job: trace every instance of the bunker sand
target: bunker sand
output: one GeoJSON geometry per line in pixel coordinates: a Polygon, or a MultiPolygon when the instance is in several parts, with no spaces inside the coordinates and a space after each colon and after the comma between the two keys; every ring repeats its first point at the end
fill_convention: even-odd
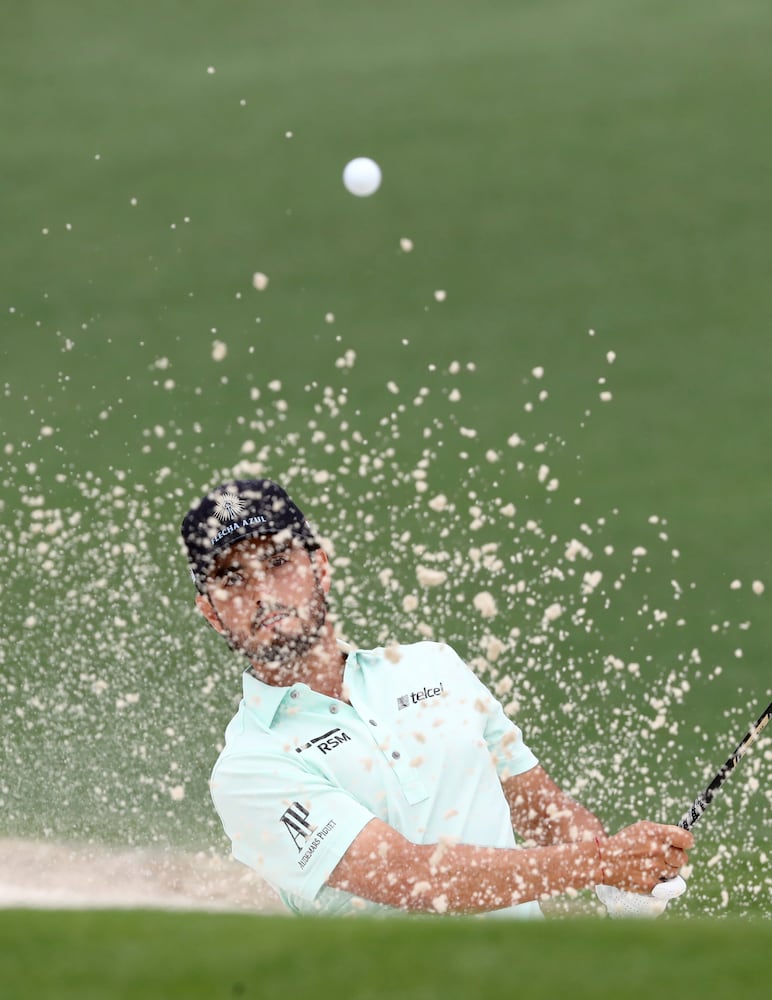
{"type": "Polygon", "coordinates": [[[0,840],[0,907],[69,908],[152,908],[202,910],[232,912],[282,913],[286,911],[274,891],[252,871],[227,856],[148,849],[114,849],[96,845],[77,845],[7,838],[0,840]]]}

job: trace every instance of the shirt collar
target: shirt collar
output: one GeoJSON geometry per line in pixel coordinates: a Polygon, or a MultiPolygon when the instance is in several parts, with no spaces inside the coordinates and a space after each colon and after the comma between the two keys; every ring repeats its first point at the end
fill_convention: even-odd
{"type": "MultiPolygon", "coordinates": [[[[294,687],[308,688],[306,685],[295,685],[291,687],[270,685],[260,680],[247,669],[243,675],[243,690],[244,700],[247,706],[269,730],[281,704],[294,687]]],[[[356,647],[339,639],[338,644],[339,648],[347,657],[356,651],[356,647]]]]}
{"type": "Polygon", "coordinates": [[[243,673],[243,692],[245,704],[259,719],[269,729],[279,707],[292,688],[269,685],[260,680],[248,670],[243,673]]]}

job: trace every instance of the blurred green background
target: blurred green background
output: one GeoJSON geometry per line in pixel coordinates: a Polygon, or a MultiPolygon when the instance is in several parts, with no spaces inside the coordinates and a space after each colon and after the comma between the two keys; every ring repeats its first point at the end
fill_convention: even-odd
{"type": "MultiPolygon", "coordinates": [[[[638,815],[675,822],[770,698],[769,544],[770,310],[772,10],[764,0],[461,2],[326,3],[8,1],[0,41],[0,323],[0,511],[3,535],[0,834],[228,849],[208,801],[207,776],[239,691],[239,666],[196,617],[176,532],[188,503],[245,459],[291,485],[306,512],[334,542],[341,627],[362,645],[434,629],[495,682],[545,765],[615,827],[638,815]],[[385,179],[373,198],[353,198],[340,183],[344,163],[361,154],[377,159],[385,179]],[[414,566],[427,562],[450,572],[446,587],[423,591],[414,566]],[[472,605],[481,589],[493,593],[500,613],[489,623],[472,605]],[[469,554],[482,544],[498,545],[495,565],[469,554]],[[573,538],[584,540],[592,557],[566,557],[573,538]],[[585,570],[604,574],[590,594],[581,589],[585,570]],[[556,601],[566,610],[554,623],[544,612],[556,601]],[[494,637],[506,651],[479,659],[494,637]],[[252,286],[255,271],[270,277],[264,292],[252,286]]],[[[697,912],[769,913],[769,740],[764,740],[702,823],[689,905],[697,912]]]]}
{"type": "Polygon", "coordinates": [[[695,992],[726,1000],[762,989],[770,932],[764,920],[723,921],[597,921],[511,923],[503,920],[409,918],[382,920],[364,917],[354,921],[273,918],[240,914],[117,912],[30,912],[0,913],[0,926],[6,946],[0,953],[5,998],[21,1000],[32,995],[41,1000],[95,1000],[107,996],[121,1000],[165,1000],[169,997],[212,998],[278,996],[286,991],[313,992],[321,979],[334,995],[369,1000],[398,996],[416,1000],[439,996],[464,999],[477,990],[494,999],[511,997],[515,975],[529,1000],[547,1000],[575,980],[578,1000],[614,1000],[622,981],[631,1000],[643,1000],[688,981],[695,992]]]}

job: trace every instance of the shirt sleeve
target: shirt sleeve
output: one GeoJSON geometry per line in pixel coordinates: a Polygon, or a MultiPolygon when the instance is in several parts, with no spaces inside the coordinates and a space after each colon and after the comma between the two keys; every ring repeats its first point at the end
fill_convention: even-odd
{"type": "Polygon", "coordinates": [[[275,749],[264,753],[235,748],[222,754],[212,773],[211,795],[236,859],[252,868],[266,881],[277,889],[312,902],[357,835],[373,817],[372,813],[343,789],[329,782],[324,776],[307,771],[287,755],[275,749]]]}
{"type": "Polygon", "coordinates": [[[485,738],[499,777],[503,779],[529,771],[539,763],[537,758],[524,741],[520,728],[507,717],[500,703],[488,692],[492,702],[485,730],[485,738]]]}
{"type": "Polygon", "coordinates": [[[484,737],[500,780],[529,771],[538,764],[538,759],[524,741],[521,729],[506,715],[502,706],[489,689],[477,676],[469,665],[460,659],[468,673],[468,678],[476,699],[486,714],[484,737]]]}

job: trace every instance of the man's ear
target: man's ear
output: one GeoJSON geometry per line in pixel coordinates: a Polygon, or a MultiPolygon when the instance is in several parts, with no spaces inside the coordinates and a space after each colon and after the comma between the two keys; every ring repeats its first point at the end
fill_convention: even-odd
{"type": "Polygon", "coordinates": [[[222,633],[224,629],[221,621],[208,597],[199,593],[195,600],[196,606],[200,612],[218,633],[222,633]]]}
{"type": "Polygon", "coordinates": [[[331,585],[331,569],[326,551],[320,548],[310,551],[310,557],[315,564],[320,583],[325,594],[329,592],[331,585]]]}

